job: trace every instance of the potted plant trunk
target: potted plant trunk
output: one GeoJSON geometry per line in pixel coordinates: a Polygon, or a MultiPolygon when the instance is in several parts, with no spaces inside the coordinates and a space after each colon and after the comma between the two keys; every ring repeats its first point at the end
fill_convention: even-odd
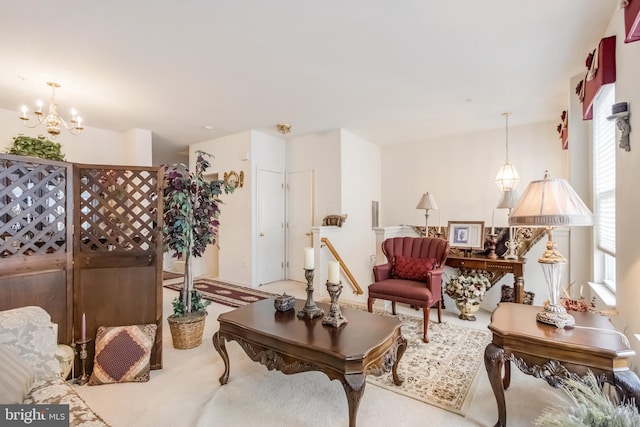
{"type": "Polygon", "coordinates": [[[235,189],[223,180],[205,181],[203,175],[210,164],[204,157],[211,155],[197,150],[195,173],[190,173],[184,164],[165,165],[164,172],[163,200],[164,204],[163,225],[164,251],[173,251],[173,257],[184,261],[185,265],[183,287],[179,296],[172,301],[173,313],[168,319],[174,347],[180,349],[194,348],[201,345],[207,306],[211,303],[203,299],[199,291],[193,288],[193,279],[192,258],[202,256],[207,246],[217,241],[221,200],[219,196],[224,192],[228,194],[235,189]]]}

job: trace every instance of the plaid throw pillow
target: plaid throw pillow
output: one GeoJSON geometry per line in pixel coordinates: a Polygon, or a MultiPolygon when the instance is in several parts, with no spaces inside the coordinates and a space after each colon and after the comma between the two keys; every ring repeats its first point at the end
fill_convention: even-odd
{"type": "Polygon", "coordinates": [[[434,258],[415,258],[398,255],[394,257],[394,264],[392,277],[409,280],[424,281],[426,282],[427,278],[427,273],[437,265],[437,260],[434,258]]]}
{"type": "Polygon", "coordinates": [[[92,385],[127,382],[145,382],[149,380],[150,362],[151,349],[155,340],[157,326],[153,324],[141,325],[110,327],[98,327],[96,338],[96,344],[93,371],[87,384],[92,385]]]}

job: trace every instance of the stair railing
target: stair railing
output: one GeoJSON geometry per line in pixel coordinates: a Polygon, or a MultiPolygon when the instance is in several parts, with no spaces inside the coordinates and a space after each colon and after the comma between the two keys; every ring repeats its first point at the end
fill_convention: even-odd
{"type": "Polygon", "coordinates": [[[325,244],[336,260],[339,262],[340,266],[351,283],[354,289],[354,293],[359,295],[364,293],[363,291],[338,253],[327,237],[323,237],[320,239],[323,244],[325,244]]]}

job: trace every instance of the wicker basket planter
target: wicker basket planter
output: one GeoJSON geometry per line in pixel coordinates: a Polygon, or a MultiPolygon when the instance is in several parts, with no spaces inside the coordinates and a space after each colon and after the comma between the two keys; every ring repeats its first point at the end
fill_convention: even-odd
{"type": "Polygon", "coordinates": [[[207,312],[193,312],[183,316],[176,316],[172,315],[167,318],[169,325],[174,347],[177,349],[189,349],[194,348],[200,345],[202,340],[207,312]]]}

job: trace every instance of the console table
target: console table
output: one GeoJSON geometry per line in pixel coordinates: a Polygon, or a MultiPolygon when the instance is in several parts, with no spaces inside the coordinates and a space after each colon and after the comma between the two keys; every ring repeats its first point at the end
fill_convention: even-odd
{"type": "Polygon", "coordinates": [[[506,273],[510,273],[514,275],[514,302],[522,304],[524,301],[524,281],[523,277],[524,271],[524,265],[526,262],[526,258],[520,258],[516,260],[509,260],[500,258],[496,259],[491,259],[483,255],[475,255],[471,257],[457,256],[449,255],[444,265],[456,268],[482,269],[488,271],[506,273]]]}
{"type": "Polygon", "coordinates": [[[486,347],[484,359],[488,377],[498,405],[498,420],[495,427],[506,427],[506,407],[504,390],[510,386],[510,363],[513,362],[523,373],[544,379],[552,386],[559,387],[570,372],[584,376],[589,369],[597,376],[602,375],[621,392],[629,398],[635,398],[636,405],[640,405],[640,381],[634,372],[629,369],[631,358],[636,354],[623,340],[606,317],[595,314],[579,312],[571,312],[576,321],[576,327],[563,329],[537,322],[536,315],[543,307],[504,302],[500,304],[493,313],[489,327],[493,334],[492,342],[486,347]],[[504,365],[504,377],[500,376],[504,365]]]}

